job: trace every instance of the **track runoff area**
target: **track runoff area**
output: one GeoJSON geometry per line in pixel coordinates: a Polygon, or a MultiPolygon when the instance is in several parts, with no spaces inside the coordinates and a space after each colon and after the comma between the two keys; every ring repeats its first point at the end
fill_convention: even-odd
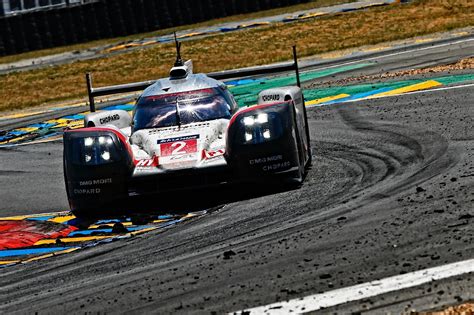
{"type": "MultiPolygon", "coordinates": [[[[390,277],[357,285],[306,296],[293,299],[287,301],[274,303],[238,311],[228,314],[298,314],[324,311],[329,308],[380,296],[390,293],[394,293],[426,284],[470,274],[474,274],[474,259],[470,259],[435,267],[416,271],[400,275],[390,277]]],[[[416,94],[428,94],[451,90],[459,90],[459,93],[463,93],[462,89],[474,89],[474,83],[468,83],[446,87],[442,87],[425,90],[426,89],[418,89],[410,91],[406,93],[396,93],[379,96],[382,97],[401,97],[401,94],[411,95],[416,94]]],[[[348,99],[347,102],[356,102],[363,101],[363,99],[348,99]]],[[[474,297],[474,291],[471,296],[474,297]]]]}
{"type": "Polygon", "coordinates": [[[298,314],[318,311],[323,309],[340,305],[347,303],[379,296],[388,293],[395,292],[411,288],[435,281],[438,281],[470,273],[474,273],[474,259],[463,261],[440,266],[391,277],[354,286],[339,289],[320,294],[311,295],[290,300],[285,302],[281,302],[253,308],[238,312],[238,314],[298,314]]]}
{"type": "MultiPolygon", "coordinates": [[[[52,257],[131,236],[156,229],[169,227],[190,218],[205,215],[206,213],[190,213],[179,217],[165,216],[156,216],[146,225],[135,225],[129,217],[122,220],[104,220],[92,223],[86,228],[75,227],[75,218],[67,212],[40,215],[0,218],[0,225],[13,222],[22,222],[16,226],[19,232],[24,233],[21,229],[21,225],[26,227],[48,231],[30,242],[25,240],[14,249],[10,249],[6,243],[0,251],[0,265],[5,267],[52,257]],[[57,230],[51,231],[50,225],[56,225],[57,230]]],[[[278,314],[311,312],[346,303],[414,287],[433,281],[437,281],[474,272],[474,260],[471,259],[391,277],[379,280],[277,303],[251,308],[241,312],[255,314],[265,313],[278,314]]],[[[436,93],[440,91],[455,90],[472,89],[474,76],[470,74],[437,76],[429,79],[416,79],[395,81],[373,84],[369,88],[364,85],[356,85],[327,89],[310,89],[305,92],[308,107],[331,105],[347,102],[356,102],[372,98],[386,98],[419,93],[436,93]]],[[[61,135],[60,127],[68,126],[74,128],[81,127],[82,113],[71,116],[67,116],[37,124],[25,126],[14,130],[2,138],[2,145],[6,147],[29,144],[58,139],[61,135]],[[38,137],[33,136],[39,129],[44,133],[38,137]],[[44,132],[45,128],[54,132],[44,132]],[[53,136],[48,140],[48,134],[53,136]]],[[[288,84],[294,79],[290,77],[277,77],[240,80],[227,82],[242,107],[254,103],[255,97],[262,85],[266,88],[288,84]]],[[[301,78],[306,82],[331,75],[370,68],[378,57],[374,57],[355,62],[351,61],[323,68],[305,71],[301,78]]],[[[131,104],[118,104],[110,108],[131,109],[131,104]]],[[[402,55],[405,53],[393,53],[385,56],[402,55]]],[[[12,242],[19,240],[13,236],[12,242]]],[[[421,48],[417,51],[427,50],[421,48]]]]}

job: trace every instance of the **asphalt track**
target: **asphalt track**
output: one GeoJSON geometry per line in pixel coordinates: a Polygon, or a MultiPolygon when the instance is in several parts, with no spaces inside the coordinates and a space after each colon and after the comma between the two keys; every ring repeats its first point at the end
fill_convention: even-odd
{"type": "MultiPolygon", "coordinates": [[[[309,113],[314,162],[301,189],[275,191],[266,187],[233,187],[211,192],[206,196],[190,192],[172,197],[179,206],[184,198],[193,204],[226,204],[210,214],[187,222],[163,232],[154,232],[47,260],[2,269],[0,279],[0,312],[10,313],[99,312],[122,313],[126,312],[191,313],[230,312],[350,286],[395,275],[474,258],[473,237],[474,174],[473,85],[462,88],[442,90],[312,108],[309,113]]],[[[63,210],[67,208],[62,178],[62,151],[60,141],[45,144],[1,149],[0,216],[63,210]]],[[[412,309],[426,309],[474,299],[474,282],[470,274],[321,311],[329,313],[338,312],[398,313],[412,309]]],[[[380,58],[372,68],[353,71],[345,76],[379,72],[459,58],[469,53],[469,45],[464,43],[426,51],[380,58]]],[[[329,79],[339,79],[342,73],[330,78],[322,78],[312,84],[322,84],[329,79]]]]}

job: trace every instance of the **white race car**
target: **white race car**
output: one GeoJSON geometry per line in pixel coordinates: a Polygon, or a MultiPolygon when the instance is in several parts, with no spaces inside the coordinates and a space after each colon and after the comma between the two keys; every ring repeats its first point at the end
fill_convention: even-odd
{"type": "Polygon", "coordinates": [[[64,132],[64,170],[67,193],[71,209],[76,216],[97,216],[114,201],[119,201],[130,196],[239,181],[272,181],[276,179],[302,183],[306,167],[311,163],[310,142],[303,96],[299,87],[295,86],[268,89],[260,93],[257,105],[240,109],[225,84],[204,74],[193,74],[191,61],[184,63],[179,57],[170,72],[170,77],[158,80],[144,91],[135,104],[132,117],[126,111],[118,110],[106,111],[88,114],[85,118],[85,128],[64,132]]]}

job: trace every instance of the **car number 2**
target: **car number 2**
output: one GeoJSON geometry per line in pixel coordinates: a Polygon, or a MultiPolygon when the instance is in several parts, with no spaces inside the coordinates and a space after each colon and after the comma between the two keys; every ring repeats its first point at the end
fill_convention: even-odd
{"type": "Polygon", "coordinates": [[[161,154],[161,156],[169,156],[174,155],[172,156],[188,154],[197,152],[197,140],[195,139],[191,139],[189,140],[177,141],[169,143],[164,143],[160,144],[161,154]]]}
{"type": "Polygon", "coordinates": [[[174,148],[172,151],[171,155],[178,155],[185,154],[187,153],[185,149],[186,145],[186,142],[182,141],[180,141],[172,143],[171,147],[174,148]]]}

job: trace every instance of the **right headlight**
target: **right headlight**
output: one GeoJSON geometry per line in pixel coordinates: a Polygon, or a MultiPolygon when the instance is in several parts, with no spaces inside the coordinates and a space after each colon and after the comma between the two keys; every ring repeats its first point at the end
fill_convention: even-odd
{"type": "Polygon", "coordinates": [[[262,113],[246,115],[240,118],[240,129],[241,137],[240,142],[244,144],[254,144],[266,142],[280,137],[282,133],[282,126],[280,118],[278,114],[274,112],[262,112],[262,113]]]}

